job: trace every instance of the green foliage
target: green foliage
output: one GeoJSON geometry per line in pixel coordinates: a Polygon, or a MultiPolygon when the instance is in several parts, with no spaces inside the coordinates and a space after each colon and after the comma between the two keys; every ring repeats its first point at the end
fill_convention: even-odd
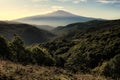
{"type": "Polygon", "coordinates": [[[8,42],[1,36],[0,37],[0,59],[6,59],[10,57],[8,57],[10,53],[9,50],[10,50],[8,46],[8,42]]]}
{"type": "Polygon", "coordinates": [[[27,64],[35,64],[49,66],[55,65],[55,61],[53,57],[48,53],[49,52],[45,50],[47,49],[41,48],[39,46],[35,46],[27,47],[25,46],[23,41],[22,41],[18,35],[14,35],[13,41],[9,43],[9,46],[7,42],[9,42],[2,37],[0,37],[0,58],[6,60],[4,59],[10,60],[14,62],[21,63],[26,65],[27,64]]]}
{"type": "Polygon", "coordinates": [[[119,68],[120,64],[120,54],[117,55],[105,64],[104,66],[102,65],[104,67],[99,67],[103,69],[100,71],[102,75],[109,76],[110,76],[117,79],[118,78],[120,77],[120,66],[119,68]]]}
{"type": "Polygon", "coordinates": [[[50,66],[55,64],[55,60],[50,56],[52,55],[42,52],[40,48],[37,46],[38,47],[33,47],[31,51],[32,51],[33,56],[35,59],[37,64],[38,63],[40,65],[45,65],[50,66]]]}
{"type": "Polygon", "coordinates": [[[18,35],[14,35],[13,41],[10,43],[11,54],[12,52],[11,57],[12,57],[11,60],[17,62],[24,62],[26,58],[22,57],[26,55],[23,41],[20,39],[18,35]]]}
{"type": "MultiPolygon", "coordinates": [[[[94,70],[99,68],[101,70],[97,70],[97,72],[108,77],[114,76],[113,77],[113,78],[117,77],[118,79],[120,76],[119,72],[119,68],[118,68],[114,66],[114,70],[112,67],[111,69],[111,65],[115,65],[114,63],[109,60],[114,59],[114,57],[120,54],[120,26],[119,22],[120,20],[115,20],[117,21],[93,21],[85,23],[81,23],[69,25],[65,27],[63,27],[59,30],[58,31],[62,30],[64,31],[65,29],[65,33],[68,32],[67,35],[63,36],[62,39],[60,38],[51,42],[45,43],[41,45],[46,48],[47,48],[51,55],[55,55],[54,56],[57,62],[58,66],[63,66],[63,64],[65,68],[70,70],[74,72],[90,73],[94,70]],[[65,40],[65,41],[62,40],[66,39],[65,40]],[[84,29],[83,27],[84,25],[84,29]],[[69,35],[69,39],[68,37],[69,35]],[[111,62],[111,64],[109,63],[111,62]],[[115,70],[116,68],[116,72],[115,70]],[[72,30],[74,31],[71,31],[72,30]]],[[[118,61],[117,59],[115,63],[119,63],[119,59],[118,61]]],[[[118,64],[116,65],[117,67],[118,65],[118,64]]]]}
{"type": "MultiPolygon", "coordinates": [[[[49,42],[44,43],[37,45],[29,46],[25,46],[23,41],[18,37],[20,36],[15,35],[13,41],[8,44],[8,40],[7,42],[3,37],[0,37],[0,58],[3,59],[7,59],[16,62],[24,64],[36,64],[46,66],[53,66],[62,67],[67,69],[73,72],[92,73],[94,72],[105,76],[115,78],[113,79],[120,78],[120,67],[119,69],[120,63],[120,29],[119,20],[117,21],[109,21],[111,22],[105,21],[101,22],[97,21],[88,22],[83,24],[82,25],[87,26],[89,26],[89,28],[86,27],[86,28],[81,29],[81,25],[81,24],[74,24],[78,27],[77,32],[70,32],[70,34],[70,35],[69,35],[61,37],[49,42]],[[96,24],[100,23],[100,25],[98,25],[96,24]],[[99,26],[100,28],[96,27],[99,26]],[[70,36],[71,34],[73,35],[71,36],[70,36]],[[93,27],[90,26],[92,26],[93,24],[93,27]],[[68,36],[70,37],[69,39],[68,36]]],[[[71,26],[69,25],[68,25],[69,27],[71,26]]]]}
{"type": "Polygon", "coordinates": [[[71,48],[74,44],[74,42],[68,41],[70,40],[62,39],[56,39],[53,41],[42,44],[38,45],[41,47],[42,47],[46,48],[51,55],[55,60],[56,64],[56,66],[63,67],[65,62],[67,58],[66,55],[64,57],[65,52],[66,54],[70,47],[71,48]],[[65,57],[66,57],[66,58],[65,59],[65,57]]]}

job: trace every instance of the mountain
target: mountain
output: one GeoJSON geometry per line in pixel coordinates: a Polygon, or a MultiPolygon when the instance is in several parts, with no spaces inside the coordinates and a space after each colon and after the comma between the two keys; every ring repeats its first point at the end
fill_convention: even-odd
{"type": "MultiPolygon", "coordinates": [[[[88,79],[90,78],[84,78],[81,74],[85,74],[86,75],[91,74],[98,78],[98,79],[91,78],[92,79],[89,80],[120,80],[120,28],[120,20],[113,20],[103,21],[95,20],[93,21],[86,22],[80,23],[76,23],[61,27],[57,30],[63,30],[72,38],[66,38],[66,35],[63,35],[63,37],[57,38],[51,41],[30,46],[25,46],[22,42],[22,40],[18,38],[20,37],[14,36],[13,42],[4,39],[4,37],[0,36],[0,58],[1,62],[0,63],[3,67],[2,71],[0,73],[0,80],[7,80],[5,79],[11,80],[15,79],[16,80],[20,79],[22,76],[22,79],[32,79],[34,78],[39,80],[50,79],[54,80],[56,79],[63,80],[67,80],[71,79],[73,80],[88,79]],[[1,60],[5,60],[14,62],[14,65],[12,62],[12,65],[1,60]],[[102,77],[107,78],[109,79],[100,79],[100,76],[104,76],[102,77]],[[75,78],[72,79],[73,75],[75,77],[80,77],[78,78],[79,79],[75,78]],[[30,65],[34,67],[32,69],[30,65]],[[56,67],[60,67],[57,70],[56,67]],[[80,75],[75,75],[79,73],[80,73],[80,75]],[[66,70],[61,70],[62,68],[66,70]],[[43,66],[43,68],[41,67],[39,66],[43,66]],[[40,76],[38,75],[42,75],[42,77],[40,76]],[[49,74],[52,73],[52,75],[49,74]],[[46,66],[47,68],[44,67],[46,66]],[[52,67],[54,68],[49,68],[52,67]],[[13,74],[10,73],[12,72],[13,74]]],[[[24,26],[26,26],[30,27],[32,25],[20,24],[15,24],[8,27],[5,22],[0,22],[3,27],[1,28],[3,32],[4,30],[5,29],[11,31],[15,30],[17,32],[21,33],[25,31],[27,33],[25,29],[20,29],[23,28],[27,28],[24,26]],[[3,26],[4,23],[7,26],[3,26]]],[[[31,29],[27,31],[34,32],[33,29],[36,32],[33,25],[31,29]]],[[[31,39],[36,40],[36,38],[33,38],[38,34],[34,34],[29,40],[31,39]]]]}
{"type": "Polygon", "coordinates": [[[47,25],[33,25],[35,26],[40,29],[41,29],[45,30],[50,31],[54,29],[54,27],[47,25]]]}
{"type": "Polygon", "coordinates": [[[100,75],[102,75],[106,77],[111,77],[114,79],[112,80],[116,80],[116,78],[120,79],[120,72],[119,68],[120,62],[120,20],[111,20],[105,21],[93,20],[95,21],[91,21],[82,23],[76,23],[72,24],[62,27],[57,28],[56,32],[62,33],[63,31],[62,37],[58,38],[55,40],[51,42],[45,43],[40,46],[42,46],[47,49],[50,53],[57,56],[58,63],[59,67],[60,65],[63,66],[68,69],[78,73],[81,72],[85,73],[89,73],[89,72],[94,74],[96,73],[100,75]]]}
{"type": "Polygon", "coordinates": [[[63,35],[67,37],[71,37],[75,35],[77,32],[77,34],[80,33],[85,34],[83,33],[90,32],[94,32],[98,30],[100,30],[104,28],[108,28],[112,26],[119,25],[120,25],[120,20],[93,20],[91,21],[85,22],[81,22],[70,24],[65,26],[61,26],[53,29],[52,32],[60,36],[64,36],[63,35]]]}
{"type": "Polygon", "coordinates": [[[22,18],[15,20],[14,21],[26,23],[32,24],[43,25],[48,25],[56,27],[57,26],[63,26],[71,23],[80,22],[85,22],[86,21],[93,20],[96,18],[85,17],[76,15],[62,10],[59,10],[57,11],[43,15],[39,15],[33,16],[22,18]]]}
{"type": "Polygon", "coordinates": [[[14,34],[18,34],[25,42],[27,44],[33,44],[47,41],[48,40],[49,40],[55,36],[55,35],[48,31],[37,28],[35,26],[21,23],[15,23],[0,21],[0,34],[2,35],[9,40],[11,40],[14,34]]]}
{"type": "MultiPolygon", "coordinates": [[[[40,29],[47,30],[47,31],[50,31],[55,28],[54,27],[48,25],[33,25],[34,26],[40,29]]],[[[8,24],[20,24],[21,23],[22,24],[21,22],[16,22],[16,21],[5,21],[5,23],[8,23],[8,24]]],[[[2,24],[4,21],[1,21],[2,24]]],[[[23,24],[25,24],[23,23],[23,24]]],[[[32,25],[32,24],[31,24],[32,25]]]]}

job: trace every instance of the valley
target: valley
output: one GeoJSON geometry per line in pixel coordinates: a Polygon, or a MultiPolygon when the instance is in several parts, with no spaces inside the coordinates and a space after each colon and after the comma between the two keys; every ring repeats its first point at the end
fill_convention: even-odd
{"type": "Polygon", "coordinates": [[[34,26],[26,24],[21,23],[17,24],[11,23],[13,24],[0,21],[0,29],[1,27],[0,34],[4,36],[0,36],[0,57],[1,61],[0,63],[3,67],[1,67],[2,73],[1,71],[0,79],[3,80],[18,80],[21,76],[23,80],[27,79],[27,75],[28,76],[28,80],[35,80],[33,79],[41,80],[39,79],[48,80],[79,80],[83,79],[96,80],[104,80],[117,79],[119,80],[120,76],[119,68],[120,56],[119,51],[120,53],[120,20],[107,20],[103,21],[99,20],[94,20],[92,21],[75,23],[67,25],[68,26],[59,27],[52,29],[50,32],[42,29],[39,29],[34,26]],[[29,71],[32,67],[33,72],[35,69],[35,72],[29,73],[29,71]],[[58,74],[54,72],[57,68],[59,72],[58,74]],[[30,42],[28,46],[26,42],[32,41],[32,43],[30,42]],[[52,39],[48,41],[48,37],[52,39]],[[41,39],[46,39],[42,41],[41,43],[41,39]],[[14,71],[16,71],[18,69],[18,73],[14,71]],[[53,75],[49,75],[53,72],[53,75]],[[39,70],[37,73],[36,69],[39,70]],[[7,69],[8,73],[5,72],[7,69]],[[24,71],[23,72],[19,71],[20,70],[24,71]],[[44,71],[42,73],[41,70],[42,70],[44,71]],[[44,37],[46,38],[42,38],[42,36],[44,37]],[[4,65],[2,64],[5,63],[4,65]]]}
{"type": "Polygon", "coordinates": [[[120,80],[120,0],[0,0],[0,80],[120,80]]]}

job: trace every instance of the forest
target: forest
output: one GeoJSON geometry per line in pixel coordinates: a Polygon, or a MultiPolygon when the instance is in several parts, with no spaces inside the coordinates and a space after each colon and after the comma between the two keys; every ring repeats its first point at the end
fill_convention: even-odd
{"type": "MultiPolygon", "coordinates": [[[[11,41],[6,39],[6,38],[1,35],[0,38],[0,60],[4,62],[5,61],[7,61],[11,63],[9,64],[20,65],[22,70],[23,70],[22,66],[33,65],[41,66],[45,68],[46,70],[46,66],[49,71],[48,67],[51,67],[57,69],[58,67],[58,73],[62,74],[67,75],[68,78],[64,79],[52,79],[51,77],[51,80],[68,80],[69,76],[71,75],[72,78],[69,80],[77,80],[77,78],[73,77],[73,75],[79,73],[84,74],[88,74],[104,76],[106,79],[99,79],[102,80],[107,80],[108,77],[109,78],[108,80],[112,79],[119,80],[120,78],[120,29],[120,20],[115,20],[111,21],[92,21],[84,23],[79,23],[67,25],[72,27],[66,27],[68,26],[62,27],[65,31],[68,28],[75,28],[73,32],[68,31],[67,33],[61,34],[57,33],[58,36],[55,39],[40,43],[30,45],[26,45],[19,35],[18,34],[14,34],[13,38],[11,41]],[[82,28],[78,27],[81,25],[85,25],[86,27],[82,28]],[[72,74],[70,74],[64,71],[67,71],[72,74]],[[71,26],[75,26],[78,25],[77,27],[73,27],[71,26]],[[89,25],[88,28],[86,25],[89,25]]],[[[11,70],[11,74],[9,71],[9,77],[7,72],[4,75],[0,69],[0,78],[1,80],[18,80],[18,78],[16,79],[14,75],[11,70]]],[[[57,30],[59,31],[62,29],[56,29],[53,31],[57,30]]],[[[24,67],[24,71],[28,68],[24,67]]],[[[11,66],[7,68],[10,68],[14,66],[11,66]]],[[[1,66],[2,62],[0,62],[1,66]]],[[[33,67],[32,70],[34,70],[33,67]]],[[[23,73],[19,74],[22,75],[22,74],[23,73]]]]}

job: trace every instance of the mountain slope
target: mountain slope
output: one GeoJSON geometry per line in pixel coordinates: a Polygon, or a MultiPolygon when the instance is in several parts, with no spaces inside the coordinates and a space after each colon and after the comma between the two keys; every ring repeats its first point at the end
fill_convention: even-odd
{"type": "MultiPolygon", "coordinates": [[[[70,70],[70,72],[77,73],[83,73],[88,74],[86,73],[97,75],[102,75],[109,78],[107,79],[110,80],[109,77],[112,78],[114,79],[112,80],[119,80],[120,78],[120,66],[119,68],[120,62],[120,20],[113,20],[109,21],[92,21],[84,23],[84,24],[91,25],[84,28],[80,28],[84,25],[80,26],[82,24],[80,23],[76,24],[76,23],[68,27],[73,27],[75,24],[77,27],[77,33],[75,28],[74,34],[73,33],[69,32],[69,34],[72,34],[74,35],[70,36],[72,35],[68,36],[72,38],[73,39],[66,38],[66,36],[61,37],[63,38],[58,38],[52,41],[46,42],[47,43],[42,43],[38,45],[28,46],[24,46],[21,39],[18,38],[20,37],[15,36],[14,40],[11,42],[9,42],[6,40],[1,36],[0,37],[0,59],[9,60],[26,65],[29,64],[34,64],[46,66],[54,66],[66,69],[66,70],[70,70]]],[[[11,74],[11,67],[4,70],[5,69],[0,69],[4,71],[1,73],[6,74],[8,73],[6,72],[10,72],[10,77],[8,76],[8,78],[12,78],[11,76],[15,73],[17,75],[25,75],[27,66],[26,68],[23,66],[25,69],[21,68],[22,67],[21,65],[20,69],[19,71],[18,66],[16,71],[16,68],[14,73],[14,70],[11,74]]],[[[32,72],[30,71],[30,73],[36,73],[36,77],[40,68],[36,70],[38,71],[37,72],[32,69],[33,70],[32,72]]],[[[45,74],[45,75],[49,77],[50,76],[49,73],[48,74],[46,69],[45,74]]],[[[59,73],[63,73],[61,71],[57,70],[55,70],[55,72],[59,73]]],[[[7,76],[2,75],[3,77],[1,78],[7,77],[7,76]]],[[[72,75],[69,75],[69,78],[72,77],[72,75]]],[[[63,78],[57,78],[63,80],[63,78]]],[[[29,70],[30,69],[27,69],[28,72],[29,70]]],[[[78,80],[81,79],[80,77],[78,80]]],[[[52,73],[51,70],[50,73],[52,73]]]]}
{"type": "Polygon", "coordinates": [[[120,25],[120,20],[91,20],[93,21],[83,22],[82,22],[70,24],[66,26],[61,26],[56,28],[52,30],[53,32],[60,36],[65,35],[69,37],[71,37],[75,35],[77,32],[77,34],[80,33],[85,34],[83,33],[90,32],[94,32],[101,29],[106,28],[110,28],[111,26],[120,25]]]}
{"type": "Polygon", "coordinates": [[[4,36],[9,40],[11,40],[13,36],[13,34],[17,34],[21,36],[20,37],[24,40],[26,44],[32,44],[37,43],[44,42],[48,40],[49,40],[55,36],[55,35],[47,31],[40,29],[39,29],[34,26],[26,24],[19,23],[15,24],[17,23],[14,23],[0,22],[0,34],[4,36]]]}
{"type": "Polygon", "coordinates": [[[54,27],[47,25],[33,25],[35,26],[40,29],[41,29],[45,30],[50,31],[54,29],[54,27]]]}
{"type": "Polygon", "coordinates": [[[94,20],[95,18],[84,17],[82,16],[75,15],[71,13],[65,11],[59,10],[51,13],[49,13],[45,15],[40,15],[28,17],[23,18],[15,20],[15,21],[27,23],[32,24],[42,25],[46,25],[55,26],[56,27],[57,26],[61,26],[66,25],[72,23],[79,22],[83,22],[91,20],[94,20]]]}
{"type": "Polygon", "coordinates": [[[120,20],[112,20],[108,21],[92,21],[83,23],[79,23],[71,24],[67,26],[59,28],[60,32],[62,31],[66,32],[67,30],[67,35],[61,35],[63,36],[51,42],[39,45],[47,49],[50,53],[57,56],[57,59],[59,63],[56,65],[63,66],[68,69],[73,71],[74,72],[93,73],[93,74],[96,73],[100,75],[103,75],[107,77],[111,77],[115,79],[120,79],[120,72],[119,68],[120,62],[120,20]],[[71,32],[69,31],[70,29],[71,31],[71,32]],[[70,38],[72,39],[69,39],[70,38]]]}

